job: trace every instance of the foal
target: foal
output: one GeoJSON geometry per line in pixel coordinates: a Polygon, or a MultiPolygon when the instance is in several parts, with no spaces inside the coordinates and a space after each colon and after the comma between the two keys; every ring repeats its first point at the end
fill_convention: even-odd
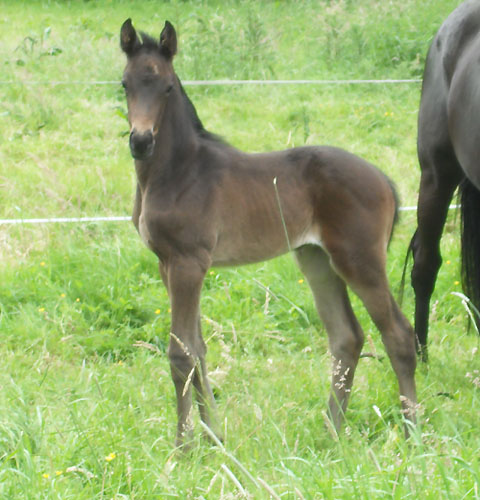
{"type": "Polygon", "coordinates": [[[318,312],[326,327],[334,363],[329,410],[335,429],[340,429],[364,339],[364,335],[350,305],[346,284],[361,298],[379,330],[399,382],[402,405],[407,418],[415,422],[416,393],[414,375],[416,361],[413,330],[390,294],[385,268],[387,246],[391,236],[397,209],[396,197],[388,178],[369,163],[345,151],[330,147],[305,147],[264,154],[248,154],[235,149],[204,129],[173,68],[172,61],[177,49],[176,31],[167,21],[158,42],[144,34],[139,38],[129,18],[121,28],[121,47],[128,58],[122,81],[127,99],[130,128],[130,146],[138,179],[133,220],[144,242],[158,256],[160,273],[171,300],[171,330],[168,354],[177,400],[178,421],[176,443],[180,446],[191,432],[192,388],[196,392],[201,418],[216,434],[220,435],[213,413],[215,403],[207,376],[205,360],[206,348],[200,329],[200,294],[206,271],[213,265],[238,265],[266,260],[292,250],[312,290],[318,312]]]}

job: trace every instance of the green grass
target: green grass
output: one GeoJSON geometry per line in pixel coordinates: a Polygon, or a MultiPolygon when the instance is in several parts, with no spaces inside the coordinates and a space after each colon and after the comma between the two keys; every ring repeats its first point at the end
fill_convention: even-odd
{"type": "MultiPolygon", "coordinates": [[[[144,248],[131,224],[123,222],[74,225],[0,226],[0,498],[56,499],[129,498],[231,499],[236,498],[342,499],[361,498],[479,498],[480,442],[478,435],[479,377],[478,337],[468,331],[466,312],[454,291],[460,291],[458,221],[452,212],[441,244],[444,258],[432,304],[429,365],[417,368],[417,380],[421,415],[419,429],[408,444],[404,440],[395,378],[387,359],[363,358],[359,364],[344,431],[337,440],[330,435],[324,419],[329,387],[330,363],[325,332],[317,317],[309,291],[290,256],[238,269],[213,269],[206,278],[202,300],[203,329],[209,349],[208,361],[226,440],[223,449],[211,446],[202,436],[196,416],[196,443],[187,457],[174,453],[175,399],[165,352],[169,329],[169,304],[152,254],[144,248]]],[[[119,85],[29,85],[27,81],[120,81],[124,60],[118,45],[119,27],[130,16],[137,28],[158,35],[166,18],[178,28],[180,49],[175,68],[182,79],[245,78],[417,78],[421,75],[425,54],[435,30],[458,2],[450,0],[376,2],[372,0],[255,2],[175,1],[168,2],[74,1],[0,2],[2,79],[26,83],[0,86],[0,218],[125,214],[131,211],[135,179],[126,139],[125,102],[119,85]]],[[[419,175],[415,146],[420,85],[371,86],[187,87],[205,126],[244,151],[264,151],[306,144],[331,144],[346,148],[379,165],[396,183],[404,206],[416,204],[419,175]]],[[[415,213],[403,213],[390,248],[387,272],[396,293],[408,243],[415,226],[415,213]]],[[[357,298],[351,297],[368,339],[366,349],[384,355],[380,337],[357,298]]],[[[403,309],[410,319],[413,315],[413,293],[407,286],[403,309]]]]}

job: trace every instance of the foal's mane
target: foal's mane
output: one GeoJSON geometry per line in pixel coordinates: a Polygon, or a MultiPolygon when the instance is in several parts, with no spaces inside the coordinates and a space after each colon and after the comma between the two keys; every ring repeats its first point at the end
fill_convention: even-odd
{"type": "Polygon", "coordinates": [[[216,143],[222,145],[228,145],[221,137],[215,134],[208,131],[203,125],[192,102],[186,93],[182,85],[180,80],[177,75],[178,81],[184,103],[189,117],[198,136],[202,138],[216,143]]]}
{"type": "Polygon", "coordinates": [[[140,31],[141,39],[141,44],[139,44],[137,49],[138,51],[142,50],[149,51],[156,51],[161,52],[161,47],[159,41],[155,39],[146,33],[142,31],[141,33],[140,31]]]}
{"type": "MultiPolygon", "coordinates": [[[[206,130],[198,115],[196,110],[192,102],[185,91],[178,76],[175,73],[187,113],[190,120],[197,135],[203,139],[214,142],[220,145],[224,145],[228,146],[228,144],[219,136],[206,130]]],[[[140,32],[142,41],[138,47],[136,52],[143,51],[150,51],[160,53],[162,56],[162,49],[159,41],[144,32],[140,32]]]]}

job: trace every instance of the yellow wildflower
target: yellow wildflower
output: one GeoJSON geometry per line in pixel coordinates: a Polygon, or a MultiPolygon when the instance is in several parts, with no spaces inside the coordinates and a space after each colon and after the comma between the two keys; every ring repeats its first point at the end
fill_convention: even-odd
{"type": "Polygon", "coordinates": [[[155,312],[156,315],[158,315],[162,312],[161,311],[160,309],[156,309],[155,312]]]}
{"type": "Polygon", "coordinates": [[[108,463],[109,462],[110,462],[116,458],[116,454],[114,452],[110,453],[107,457],[106,455],[105,459],[108,463]]]}

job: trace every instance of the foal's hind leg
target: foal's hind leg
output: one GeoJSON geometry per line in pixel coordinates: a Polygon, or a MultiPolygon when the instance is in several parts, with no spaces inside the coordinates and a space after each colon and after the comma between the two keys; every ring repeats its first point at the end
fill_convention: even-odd
{"type": "Polygon", "coordinates": [[[416,365],[414,331],[394,300],[385,281],[385,285],[373,288],[369,286],[356,287],[356,291],[364,303],[372,318],[382,335],[382,339],[399,383],[401,403],[405,417],[412,423],[416,423],[416,406],[417,402],[415,381],[414,377],[416,365]]]}
{"type": "Polygon", "coordinates": [[[329,412],[336,430],[340,430],[350,394],[355,371],[363,344],[364,336],[361,328],[352,310],[345,284],[341,278],[334,272],[329,263],[329,258],[320,247],[306,245],[296,250],[295,254],[300,268],[305,275],[313,293],[317,310],[328,333],[330,349],[333,359],[331,394],[329,404],[329,412]]]}
{"type": "MultiPolygon", "coordinates": [[[[379,257],[380,253],[372,252],[370,256],[366,250],[359,259],[351,260],[347,265],[344,259],[335,262],[354,292],[360,297],[377,327],[381,333],[383,342],[399,383],[400,397],[405,417],[414,424],[416,420],[416,389],[414,376],[416,365],[415,342],[413,329],[399,308],[390,292],[383,262],[379,257]]],[[[408,427],[405,432],[408,434],[408,427]]]]}
{"type": "MultiPolygon", "coordinates": [[[[390,232],[387,223],[388,219],[386,209],[383,225],[382,218],[375,214],[363,220],[362,231],[339,232],[337,226],[324,224],[323,242],[330,257],[332,266],[363,302],[377,327],[382,335],[382,339],[399,382],[402,405],[406,416],[411,422],[415,422],[416,392],[414,376],[416,364],[415,341],[413,330],[395,302],[390,292],[385,268],[387,243],[390,232]]],[[[354,224],[345,215],[344,222],[354,224]]],[[[352,211],[348,215],[353,216],[357,214],[352,211]]]]}

